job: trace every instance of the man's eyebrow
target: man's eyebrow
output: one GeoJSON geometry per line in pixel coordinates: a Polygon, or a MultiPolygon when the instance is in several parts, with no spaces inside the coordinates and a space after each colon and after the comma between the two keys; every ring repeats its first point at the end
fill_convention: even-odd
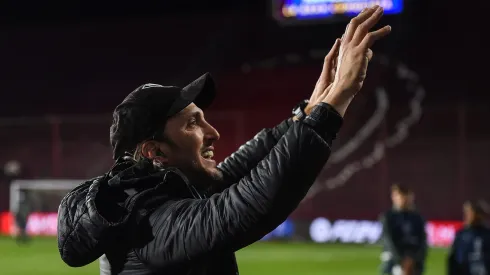
{"type": "Polygon", "coordinates": [[[202,111],[201,110],[197,110],[192,112],[189,114],[189,117],[204,117],[204,115],[202,111]]]}
{"type": "Polygon", "coordinates": [[[184,112],[179,115],[180,119],[188,120],[192,118],[203,118],[204,116],[202,111],[198,110],[188,112],[184,112]]]}

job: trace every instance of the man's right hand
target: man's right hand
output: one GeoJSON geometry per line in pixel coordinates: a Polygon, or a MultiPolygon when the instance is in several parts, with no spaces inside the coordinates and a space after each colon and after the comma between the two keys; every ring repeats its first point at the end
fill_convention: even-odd
{"type": "Polygon", "coordinates": [[[371,59],[373,54],[370,48],[374,42],[387,35],[391,32],[391,27],[387,26],[372,32],[368,32],[381,18],[383,14],[383,9],[378,6],[366,9],[357,16],[351,20],[342,38],[337,63],[337,69],[331,91],[326,96],[323,101],[334,107],[343,117],[347,108],[354,97],[361,88],[365,79],[367,71],[368,63],[371,59]]]}

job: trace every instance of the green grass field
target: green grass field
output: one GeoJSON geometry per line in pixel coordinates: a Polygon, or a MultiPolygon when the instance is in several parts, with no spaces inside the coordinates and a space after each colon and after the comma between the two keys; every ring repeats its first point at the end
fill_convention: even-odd
{"type": "MultiPolygon", "coordinates": [[[[244,249],[237,253],[238,262],[241,274],[265,275],[276,274],[287,275],[291,274],[311,275],[315,274],[354,275],[361,275],[378,274],[380,248],[376,246],[369,246],[326,244],[287,243],[258,243],[244,249]]],[[[12,239],[5,237],[0,237],[0,275],[24,275],[28,274],[45,275],[78,275],[99,274],[97,262],[83,268],[69,268],[61,260],[58,253],[55,239],[49,238],[42,238],[36,239],[28,246],[18,246],[12,239]]],[[[429,255],[426,275],[439,275],[444,274],[444,265],[446,250],[440,249],[432,249],[429,255]]]]}

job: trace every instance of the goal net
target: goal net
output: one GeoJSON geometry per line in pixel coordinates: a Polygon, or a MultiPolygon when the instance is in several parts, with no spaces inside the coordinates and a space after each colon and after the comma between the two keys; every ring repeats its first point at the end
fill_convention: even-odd
{"type": "Polygon", "coordinates": [[[10,234],[14,234],[18,233],[15,216],[27,215],[27,233],[30,235],[56,235],[57,219],[57,215],[58,207],[63,197],[71,190],[83,182],[83,180],[69,179],[40,179],[36,180],[14,180],[10,186],[10,234]]]}

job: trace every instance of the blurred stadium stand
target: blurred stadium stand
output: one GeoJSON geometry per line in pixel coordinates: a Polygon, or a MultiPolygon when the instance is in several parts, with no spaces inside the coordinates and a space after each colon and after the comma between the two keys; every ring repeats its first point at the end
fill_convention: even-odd
{"type": "MultiPolygon", "coordinates": [[[[418,205],[425,214],[436,219],[459,219],[460,203],[448,204],[443,202],[451,201],[462,202],[466,198],[489,192],[486,169],[490,163],[490,131],[478,123],[482,117],[490,117],[488,108],[476,105],[469,107],[452,103],[428,105],[424,103],[422,120],[409,131],[409,137],[398,146],[389,150],[379,163],[354,175],[347,183],[339,188],[321,193],[298,209],[295,216],[300,219],[309,219],[327,215],[332,218],[375,219],[379,212],[390,204],[386,191],[393,182],[402,182],[412,185],[417,193],[418,205]],[[368,204],[369,208],[358,208],[368,204]]],[[[27,171],[26,178],[89,178],[105,172],[112,164],[108,139],[108,130],[112,116],[107,113],[95,115],[62,115],[49,117],[0,119],[0,164],[12,159],[19,160],[27,171]]],[[[226,95],[217,101],[207,116],[223,136],[217,147],[217,158],[222,159],[255,134],[262,127],[274,125],[289,114],[291,106],[308,93],[318,70],[315,66],[300,68],[289,68],[278,70],[262,69],[256,72],[218,75],[221,91],[232,91],[233,97],[226,95]]],[[[375,142],[393,133],[400,120],[410,112],[408,103],[410,98],[400,85],[394,83],[386,85],[390,106],[381,124],[362,146],[343,161],[328,168],[322,176],[328,178],[334,176],[348,163],[360,159],[373,150],[375,142]]],[[[376,106],[373,90],[379,78],[373,74],[364,93],[354,102],[360,111],[351,111],[335,147],[340,147],[360,129],[372,115],[376,106]]],[[[2,210],[6,210],[7,185],[2,185],[2,210]]]]}
{"type": "MultiPolygon", "coordinates": [[[[19,2],[9,1],[10,14],[2,10],[3,41],[0,45],[2,103],[0,110],[0,164],[13,159],[21,161],[27,178],[85,178],[97,175],[107,170],[111,164],[108,134],[112,109],[133,89],[146,82],[182,85],[205,71],[210,71],[216,76],[221,94],[208,116],[222,134],[217,156],[222,159],[263,127],[273,125],[289,115],[291,107],[310,94],[321,67],[321,59],[310,58],[315,50],[325,50],[344,29],[344,22],[326,25],[281,27],[271,20],[267,6],[259,1],[241,1],[212,5],[143,7],[131,9],[123,5],[109,12],[108,7],[68,5],[66,13],[48,12],[49,8],[21,13],[19,2]]],[[[467,198],[490,193],[487,169],[490,165],[490,129],[485,121],[490,117],[484,70],[475,70],[481,62],[481,52],[485,51],[478,28],[467,27],[478,25],[479,9],[475,5],[472,13],[459,13],[458,5],[442,4],[437,1],[407,1],[407,9],[402,15],[383,19],[396,30],[391,38],[377,46],[374,52],[386,54],[394,62],[402,61],[419,75],[426,93],[423,103],[423,115],[419,123],[410,130],[409,137],[401,145],[389,150],[379,163],[356,174],[341,188],[323,192],[301,206],[293,216],[301,220],[317,217],[374,219],[381,210],[389,206],[387,191],[390,184],[400,181],[414,186],[417,196],[418,205],[424,214],[434,219],[460,219],[460,203],[467,198]],[[370,207],[358,208],[368,203],[370,207]]],[[[376,141],[392,133],[400,118],[408,112],[407,97],[389,69],[378,66],[370,72],[366,90],[354,103],[365,106],[357,112],[352,111],[338,141],[338,148],[363,125],[375,109],[374,89],[381,83],[387,86],[390,106],[381,126],[360,148],[345,160],[329,168],[321,177],[328,178],[334,175],[348,163],[360,158],[372,149],[376,141]]],[[[8,209],[8,186],[3,183],[0,187],[0,211],[8,209]]]]}
{"type": "MultiPolygon", "coordinates": [[[[335,39],[344,32],[346,21],[282,26],[272,19],[271,0],[159,1],[34,1],[2,0],[0,6],[0,167],[12,160],[21,162],[22,179],[52,179],[77,180],[103,174],[112,164],[109,131],[113,109],[133,89],[146,82],[182,85],[209,70],[217,80],[219,96],[206,116],[222,135],[216,147],[216,159],[222,160],[264,127],[271,127],[290,115],[292,107],[310,95],[319,74],[323,57],[335,39]]],[[[394,182],[411,186],[416,193],[416,205],[428,221],[427,231],[430,245],[449,246],[461,224],[461,203],[468,198],[489,198],[490,142],[488,76],[487,21],[488,1],[464,1],[406,0],[403,14],[384,17],[381,24],[390,24],[394,30],[390,37],[374,46],[375,56],[363,91],[355,100],[335,145],[333,156],[315,185],[314,195],[306,199],[288,220],[263,239],[310,240],[326,244],[272,242],[255,244],[237,253],[241,274],[366,274],[367,270],[375,272],[379,261],[379,247],[342,245],[332,243],[372,243],[378,241],[381,233],[378,214],[390,207],[389,188],[394,182]],[[415,96],[413,82],[402,78],[400,68],[408,69],[424,92],[422,97],[415,96]],[[394,137],[401,137],[397,146],[381,147],[394,137]],[[398,127],[411,119],[414,124],[406,128],[398,127]],[[351,153],[347,150],[353,141],[357,146],[351,153]]],[[[0,235],[0,264],[4,274],[97,274],[100,266],[96,263],[80,269],[68,269],[59,259],[54,238],[36,238],[28,250],[0,235]]],[[[65,189],[26,193],[34,212],[28,219],[28,233],[34,235],[56,236],[56,209],[65,189]]],[[[15,233],[14,219],[9,212],[9,187],[12,177],[0,174],[0,234],[15,233]]],[[[446,250],[432,248],[426,274],[445,274],[446,250]]]]}

